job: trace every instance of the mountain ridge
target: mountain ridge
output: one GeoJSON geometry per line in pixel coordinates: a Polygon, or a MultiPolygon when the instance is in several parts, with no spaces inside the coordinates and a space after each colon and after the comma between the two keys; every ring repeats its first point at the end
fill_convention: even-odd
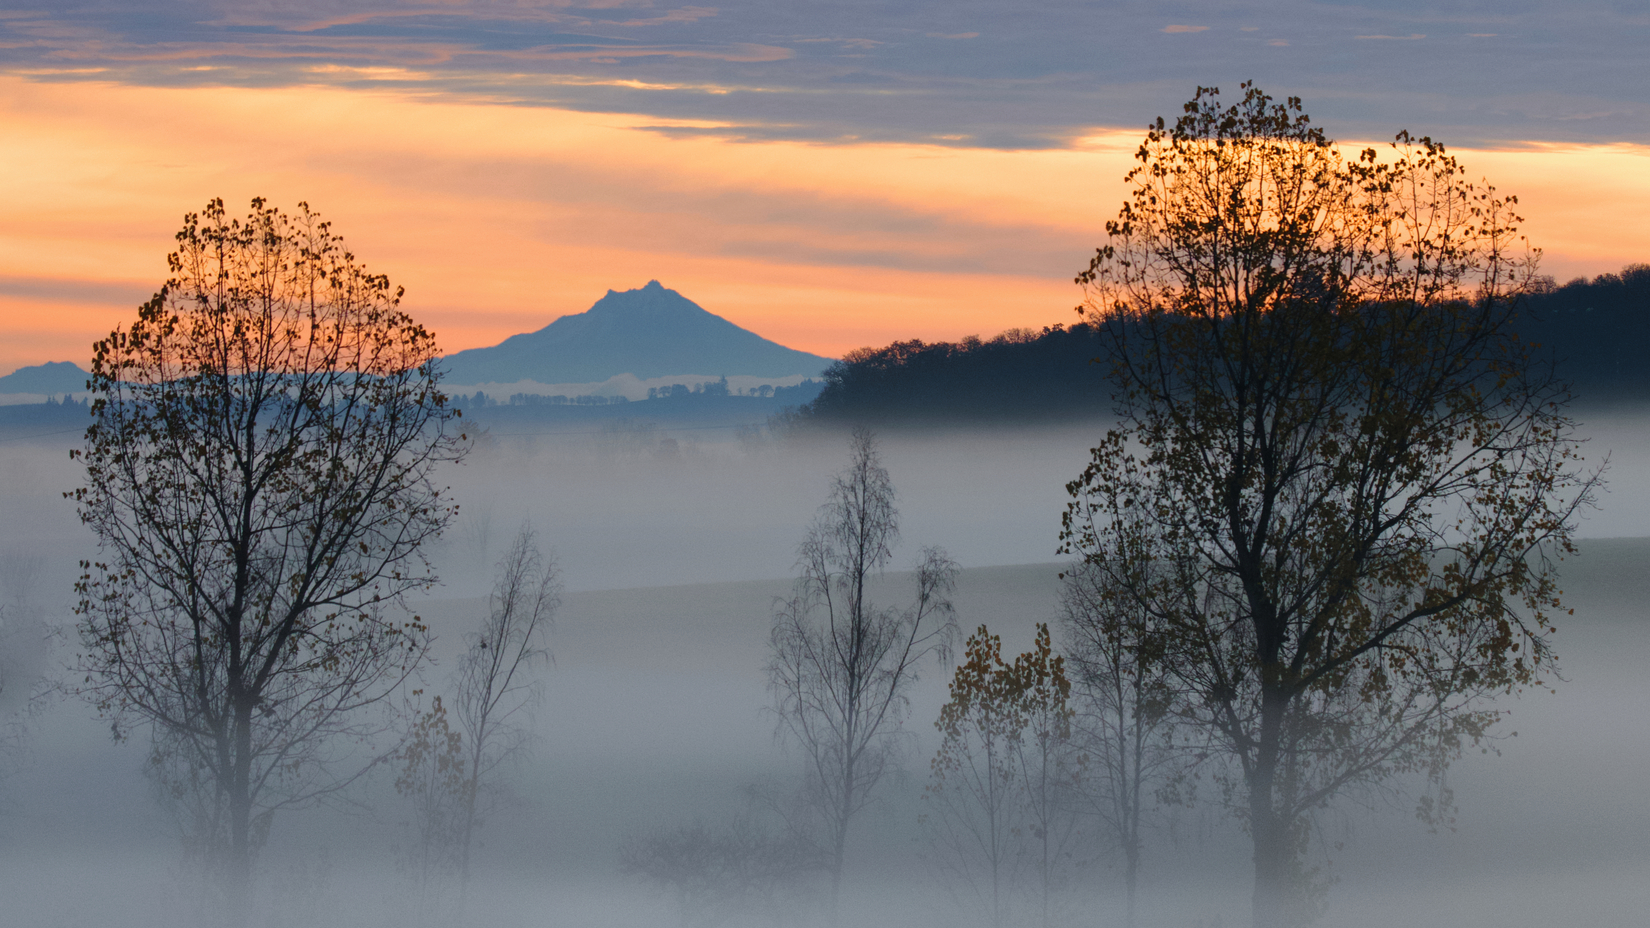
{"type": "Polygon", "coordinates": [[[36,394],[65,394],[85,391],[89,373],[70,360],[22,367],[11,373],[0,377],[0,394],[13,393],[36,394]]]}
{"type": "Polygon", "coordinates": [[[817,376],[834,360],[777,344],[710,312],[654,279],[643,287],[622,292],[611,289],[586,312],[561,316],[540,330],[514,335],[495,346],[459,351],[442,359],[446,382],[456,384],[507,383],[533,381],[544,383],[601,381],[627,372],[643,379],[709,371],[720,374],[783,377],[796,375],[817,376]]]}

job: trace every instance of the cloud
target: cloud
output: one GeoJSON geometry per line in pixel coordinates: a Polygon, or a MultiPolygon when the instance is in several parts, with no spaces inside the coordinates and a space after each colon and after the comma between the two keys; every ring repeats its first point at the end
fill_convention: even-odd
{"type": "Polygon", "coordinates": [[[680,23],[692,23],[718,15],[718,10],[714,8],[689,6],[669,11],[661,16],[631,19],[615,22],[615,25],[626,27],[638,27],[680,23]]]}
{"type": "Polygon", "coordinates": [[[872,49],[878,46],[888,44],[881,40],[862,38],[834,37],[808,37],[791,40],[799,44],[819,44],[824,43],[840,45],[844,47],[865,50],[872,49]]]}
{"type": "Polygon", "coordinates": [[[256,7],[241,0],[131,0],[118,4],[77,4],[0,19],[0,71],[71,80],[97,67],[101,78],[146,86],[292,86],[317,80],[316,66],[363,70],[326,79],[376,87],[397,69],[422,75],[406,82],[431,95],[742,125],[772,125],[831,144],[965,135],[971,144],[1012,149],[1063,146],[1093,125],[1131,125],[1176,111],[1199,82],[1253,72],[1254,43],[1200,41],[1195,64],[1137,40],[1142,33],[1266,32],[1260,44],[1296,48],[1304,54],[1271,55],[1264,84],[1268,91],[1304,97],[1315,121],[1339,135],[1386,136],[1398,125],[1458,142],[1518,137],[1583,140],[1650,138],[1650,70],[1635,67],[1642,56],[1640,13],[1613,0],[1577,0],[1563,7],[1527,3],[1485,7],[1480,0],[1341,0],[1304,6],[1271,0],[1196,14],[1206,22],[1162,24],[1162,6],[1044,4],[1032,18],[1006,7],[941,0],[873,0],[853,5],[776,5],[767,0],[446,0],[408,4],[381,0],[302,0],[256,7]],[[1622,112],[1618,123],[1587,128],[1484,102],[1530,85],[1567,99],[1575,111],[1622,112]],[[1458,43],[1446,60],[1425,51],[1444,21],[1454,36],[1499,37],[1498,43],[1458,43]],[[1382,57],[1335,58],[1334,43],[1352,37],[1388,47],[1382,57]],[[725,88],[726,94],[677,90],[682,86],[725,88]]]}
{"type": "Polygon", "coordinates": [[[21,297],[53,302],[90,303],[109,303],[127,307],[142,303],[153,295],[156,286],[139,281],[104,281],[79,278],[62,278],[14,275],[0,273],[0,296],[21,297]]]}

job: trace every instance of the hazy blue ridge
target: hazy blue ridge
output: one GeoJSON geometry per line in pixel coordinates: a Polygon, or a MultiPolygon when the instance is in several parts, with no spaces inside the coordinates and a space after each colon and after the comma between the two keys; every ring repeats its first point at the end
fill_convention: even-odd
{"type": "Polygon", "coordinates": [[[62,361],[24,367],[0,378],[0,393],[18,393],[61,394],[85,391],[89,373],[72,362],[62,361]]]}
{"type": "Polygon", "coordinates": [[[454,399],[466,422],[476,422],[485,427],[502,429],[504,434],[516,428],[539,432],[539,426],[554,424],[611,423],[623,420],[660,426],[681,427],[687,425],[710,427],[758,424],[789,407],[800,407],[818,396],[822,382],[808,381],[793,387],[778,388],[768,397],[702,393],[599,405],[494,402],[477,406],[474,395],[459,394],[454,399]]]}
{"type": "Polygon", "coordinates": [[[548,383],[599,382],[626,372],[643,379],[683,374],[817,377],[833,360],[779,345],[711,313],[655,280],[642,288],[621,292],[610,290],[586,312],[561,317],[539,331],[512,336],[497,346],[461,351],[442,359],[446,382],[454,384],[509,383],[526,380],[548,383]]]}

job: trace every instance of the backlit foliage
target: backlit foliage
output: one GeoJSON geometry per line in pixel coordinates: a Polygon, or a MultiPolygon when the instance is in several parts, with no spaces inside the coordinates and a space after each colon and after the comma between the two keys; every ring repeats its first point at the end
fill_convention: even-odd
{"type": "Polygon", "coordinates": [[[419,548],[446,525],[452,510],[429,478],[435,465],[459,456],[462,438],[449,427],[456,414],[437,387],[435,339],[399,307],[401,290],[361,267],[330,228],[305,206],[291,216],[255,199],[246,219],[232,219],[218,200],[187,216],[168,260],[172,276],[131,323],[96,344],[91,373],[93,422],[76,457],[87,468],[84,486],[71,494],[101,547],[79,583],[82,691],[121,731],[151,724],[171,782],[210,792],[225,814],[211,816],[213,856],[227,863],[229,922],[244,917],[246,875],[271,813],[328,796],[362,769],[349,750],[383,724],[364,711],[385,696],[423,658],[429,634],[417,618],[395,619],[394,599],[435,579],[419,548]]]}
{"type": "Polygon", "coordinates": [[[1522,291],[1533,279],[1534,257],[1517,237],[1513,201],[1473,182],[1440,144],[1400,134],[1390,161],[1371,149],[1346,160],[1291,100],[1281,106],[1247,84],[1242,102],[1223,107],[1215,90],[1201,89],[1172,129],[1158,121],[1138,151],[1132,194],[1080,282],[1089,287],[1088,317],[1111,325],[1120,418],[1070,489],[1065,542],[1150,622],[1138,654],[1166,673],[1178,698],[1171,710],[1202,739],[1207,768],[1256,842],[1256,925],[1300,923],[1310,915],[1303,858],[1310,813],[1341,793],[1382,788],[1397,774],[1423,773],[1436,787],[1418,811],[1432,824],[1449,818],[1443,770],[1464,748],[1482,743],[1496,717],[1483,698],[1536,683],[1552,666],[1548,641],[1559,606],[1550,557],[1569,552],[1573,515],[1593,491],[1565,413],[1568,389],[1533,362],[1510,328],[1522,291]]]}

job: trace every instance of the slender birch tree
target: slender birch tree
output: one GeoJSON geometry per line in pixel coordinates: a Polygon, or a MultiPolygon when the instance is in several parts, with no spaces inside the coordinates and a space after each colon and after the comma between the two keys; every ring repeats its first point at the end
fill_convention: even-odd
{"type": "Polygon", "coordinates": [[[838,913],[849,826],[896,761],[896,736],[908,711],[908,694],[925,659],[947,660],[957,631],[950,596],[958,567],[940,548],[923,548],[915,569],[913,599],[902,608],[876,605],[870,587],[891,559],[899,532],[893,487],[870,432],[860,428],[853,433],[849,467],[833,479],[831,493],[801,546],[795,594],[777,608],[770,640],[769,687],[775,698],[780,731],[801,749],[807,763],[807,796],[823,821],[826,864],[831,876],[831,911],[838,913]]]}
{"type": "Polygon", "coordinates": [[[527,725],[532,708],[541,699],[542,681],[538,671],[552,660],[546,640],[562,593],[554,562],[539,551],[532,528],[524,525],[501,562],[489,600],[489,612],[480,629],[466,637],[468,647],[458,667],[454,697],[455,712],[467,743],[467,778],[458,830],[461,907],[470,881],[471,852],[491,780],[500,766],[527,748],[531,736],[527,725]]]}

